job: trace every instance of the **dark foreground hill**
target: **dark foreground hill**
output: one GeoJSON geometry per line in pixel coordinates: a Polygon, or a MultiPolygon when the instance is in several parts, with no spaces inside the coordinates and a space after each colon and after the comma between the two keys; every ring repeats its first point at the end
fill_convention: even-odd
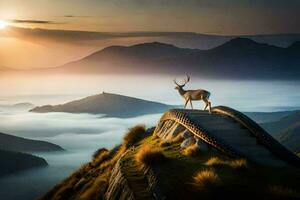
{"type": "Polygon", "coordinates": [[[187,73],[196,74],[202,77],[210,78],[263,79],[299,79],[300,71],[299,65],[300,63],[300,46],[297,41],[289,47],[284,48],[256,42],[250,39],[242,38],[235,38],[217,47],[207,50],[181,48],[168,44],[155,42],[135,45],[127,47],[125,46],[111,46],[99,51],[79,60],[51,70],[49,71],[57,71],[73,73],[111,73],[122,74],[126,73],[153,74],[178,74],[187,73]]]}
{"type": "Polygon", "coordinates": [[[59,105],[49,105],[37,107],[29,111],[32,112],[40,112],[38,113],[54,112],[82,113],[100,114],[104,114],[108,117],[133,117],[148,114],[161,113],[165,111],[171,107],[165,104],[149,101],[131,97],[116,94],[106,93],[90,96],[82,99],[59,105]]]}
{"type": "Polygon", "coordinates": [[[0,133],[0,149],[9,151],[24,152],[41,152],[56,151],[60,151],[64,150],[62,147],[58,146],[58,145],[43,141],[33,140],[27,139],[20,137],[15,136],[2,133],[0,133]]]}
{"type": "Polygon", "coordinates": [[[0,176],[1,176],[29,169],[40,167],[44,167],[48,165],[46,161],[42,158],[29,154],[17,152],[2,150],[0,148],[0,160],[1,158],[0,165],[0,176]]]}

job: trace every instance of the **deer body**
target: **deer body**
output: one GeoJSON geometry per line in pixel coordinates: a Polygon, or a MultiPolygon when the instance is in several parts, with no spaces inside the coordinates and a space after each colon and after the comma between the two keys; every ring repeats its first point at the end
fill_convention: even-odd
{"type": "Polygon", "coordinates": [[[200,101],[200,100],[204,101],[205,105],[204,111],[205,110],[206,110],[208,106],[209,110],[210,113],[211,109],[211,103],[209,100],[210,94],[211,93],[207,91],[202,89],[192,90],[184,90],[183,88],[188,81],[189,83],[190,78],[188,75],[187,79],[184,84],[181,85],[176,82],[176,80],[174,80],[174,82],[177,86],[174,88],[177,89],[180,95],[184,98],[185,102],[184,108],[186,108],[189,101],[192,109],[193,109],[192,101],[200,101]]]}

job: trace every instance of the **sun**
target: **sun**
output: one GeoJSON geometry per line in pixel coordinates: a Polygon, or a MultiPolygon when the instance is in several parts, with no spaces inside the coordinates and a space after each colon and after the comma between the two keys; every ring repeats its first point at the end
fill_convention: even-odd
{"type": "Polygon", "coordinates": [[[7,26],[7,22],[6,22],[2,20],[0,20],[0,29],[5,29],[7,26]]]}

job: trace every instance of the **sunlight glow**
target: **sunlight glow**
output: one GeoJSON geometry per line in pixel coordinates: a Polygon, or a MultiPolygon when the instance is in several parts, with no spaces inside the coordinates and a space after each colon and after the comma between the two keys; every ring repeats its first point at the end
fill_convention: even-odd
{"type": "Polygon", "coordinates": [[[0,20],[0,29],[3,29],[7,27],[7,22],[6,22],[2,20],[0,20]]]}

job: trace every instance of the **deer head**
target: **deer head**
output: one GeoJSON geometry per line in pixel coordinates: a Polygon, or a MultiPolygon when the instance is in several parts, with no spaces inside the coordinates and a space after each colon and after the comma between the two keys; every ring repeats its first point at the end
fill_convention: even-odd
{"type": "Polygon", "coordinates": [[[182,81],[185,82],[183,84],[179,84],[176,80],[176,79],[173,80],[176,85],[175,89],[178,90],[183,89],[183,88],[190,80],[190,76],[186,75],[188,77],[182,81]]]}

